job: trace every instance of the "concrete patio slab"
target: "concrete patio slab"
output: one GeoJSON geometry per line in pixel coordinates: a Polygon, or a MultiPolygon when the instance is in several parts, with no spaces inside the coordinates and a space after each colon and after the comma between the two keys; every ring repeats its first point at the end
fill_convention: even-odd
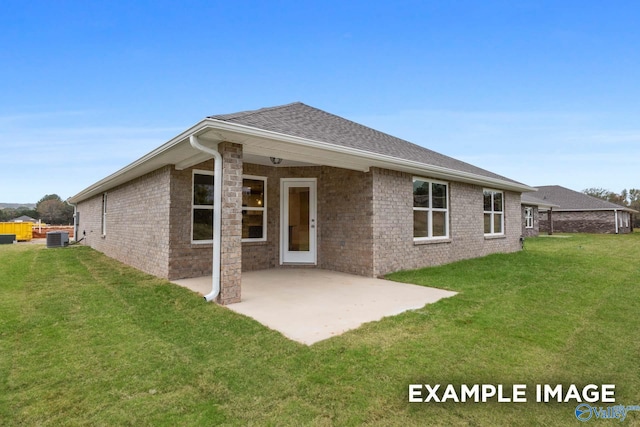
{"type": "MultiPolygon", "coordinates": [[[[229,309],[248,316],[294,340],[309,345],[356,328],[364,323],[379,320],[387,316],[392,316],[408,310],[420,308],[425,305],[456,294],[450,291],[318,269],[274,269],[242,273],[242,302],[228,305],[229,309]]],[[[204,295],[211,290],[211,276],[173,281],[178,284],[204,295]]]]}

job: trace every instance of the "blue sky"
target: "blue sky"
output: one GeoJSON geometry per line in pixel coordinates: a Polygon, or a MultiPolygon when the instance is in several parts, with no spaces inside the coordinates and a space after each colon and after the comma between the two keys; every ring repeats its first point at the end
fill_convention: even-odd
{"type": "Polygon", "coordinates": [[[640,3],[633,1],[327,1],[66,1],[2,1],[0,11],[0,202],[35,202],[51,192],[67,198],[150,151],[206,116],[301,101],[531,185],[559,184],[576,190],[600,186],[615,191],[640,186],[638,167],[640,156],[640,35],[640,3]]]}

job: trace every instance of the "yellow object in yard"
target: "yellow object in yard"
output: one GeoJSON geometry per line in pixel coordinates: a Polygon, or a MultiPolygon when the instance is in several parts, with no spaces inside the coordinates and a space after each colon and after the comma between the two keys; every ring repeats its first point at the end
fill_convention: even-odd
{"type": "Polygon", "coordinates": [[[30,222],[0,222],[0,234],[15,234],[18,241],[31,241],[33,236],[32,231],[33,224],[30,222]]]}

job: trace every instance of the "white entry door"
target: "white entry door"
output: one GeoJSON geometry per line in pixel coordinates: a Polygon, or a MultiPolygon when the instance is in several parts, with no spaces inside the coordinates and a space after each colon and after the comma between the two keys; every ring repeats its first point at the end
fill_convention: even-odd
{"type": "Polygon", "coordinates": [[[282,178],[281,183],[281,242],[280,259],[281,263],[316,264],[316,254],[317,250],[316,243],[317,232],[316,203],[316,178],[282,178]]]}

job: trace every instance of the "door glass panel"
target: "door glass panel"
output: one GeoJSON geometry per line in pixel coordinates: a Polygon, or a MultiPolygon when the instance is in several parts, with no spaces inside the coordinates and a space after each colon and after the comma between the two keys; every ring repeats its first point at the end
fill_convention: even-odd
{"type": "Polygon", "coordinates": [[[288,218],[289,231],[288,248],[289,251],[303,251],[308,252],[310,249],[310,213],[309,209],[310,193],[309,187],[289,187],[289,198],[288,202],[289,207],[288,218]]]}

